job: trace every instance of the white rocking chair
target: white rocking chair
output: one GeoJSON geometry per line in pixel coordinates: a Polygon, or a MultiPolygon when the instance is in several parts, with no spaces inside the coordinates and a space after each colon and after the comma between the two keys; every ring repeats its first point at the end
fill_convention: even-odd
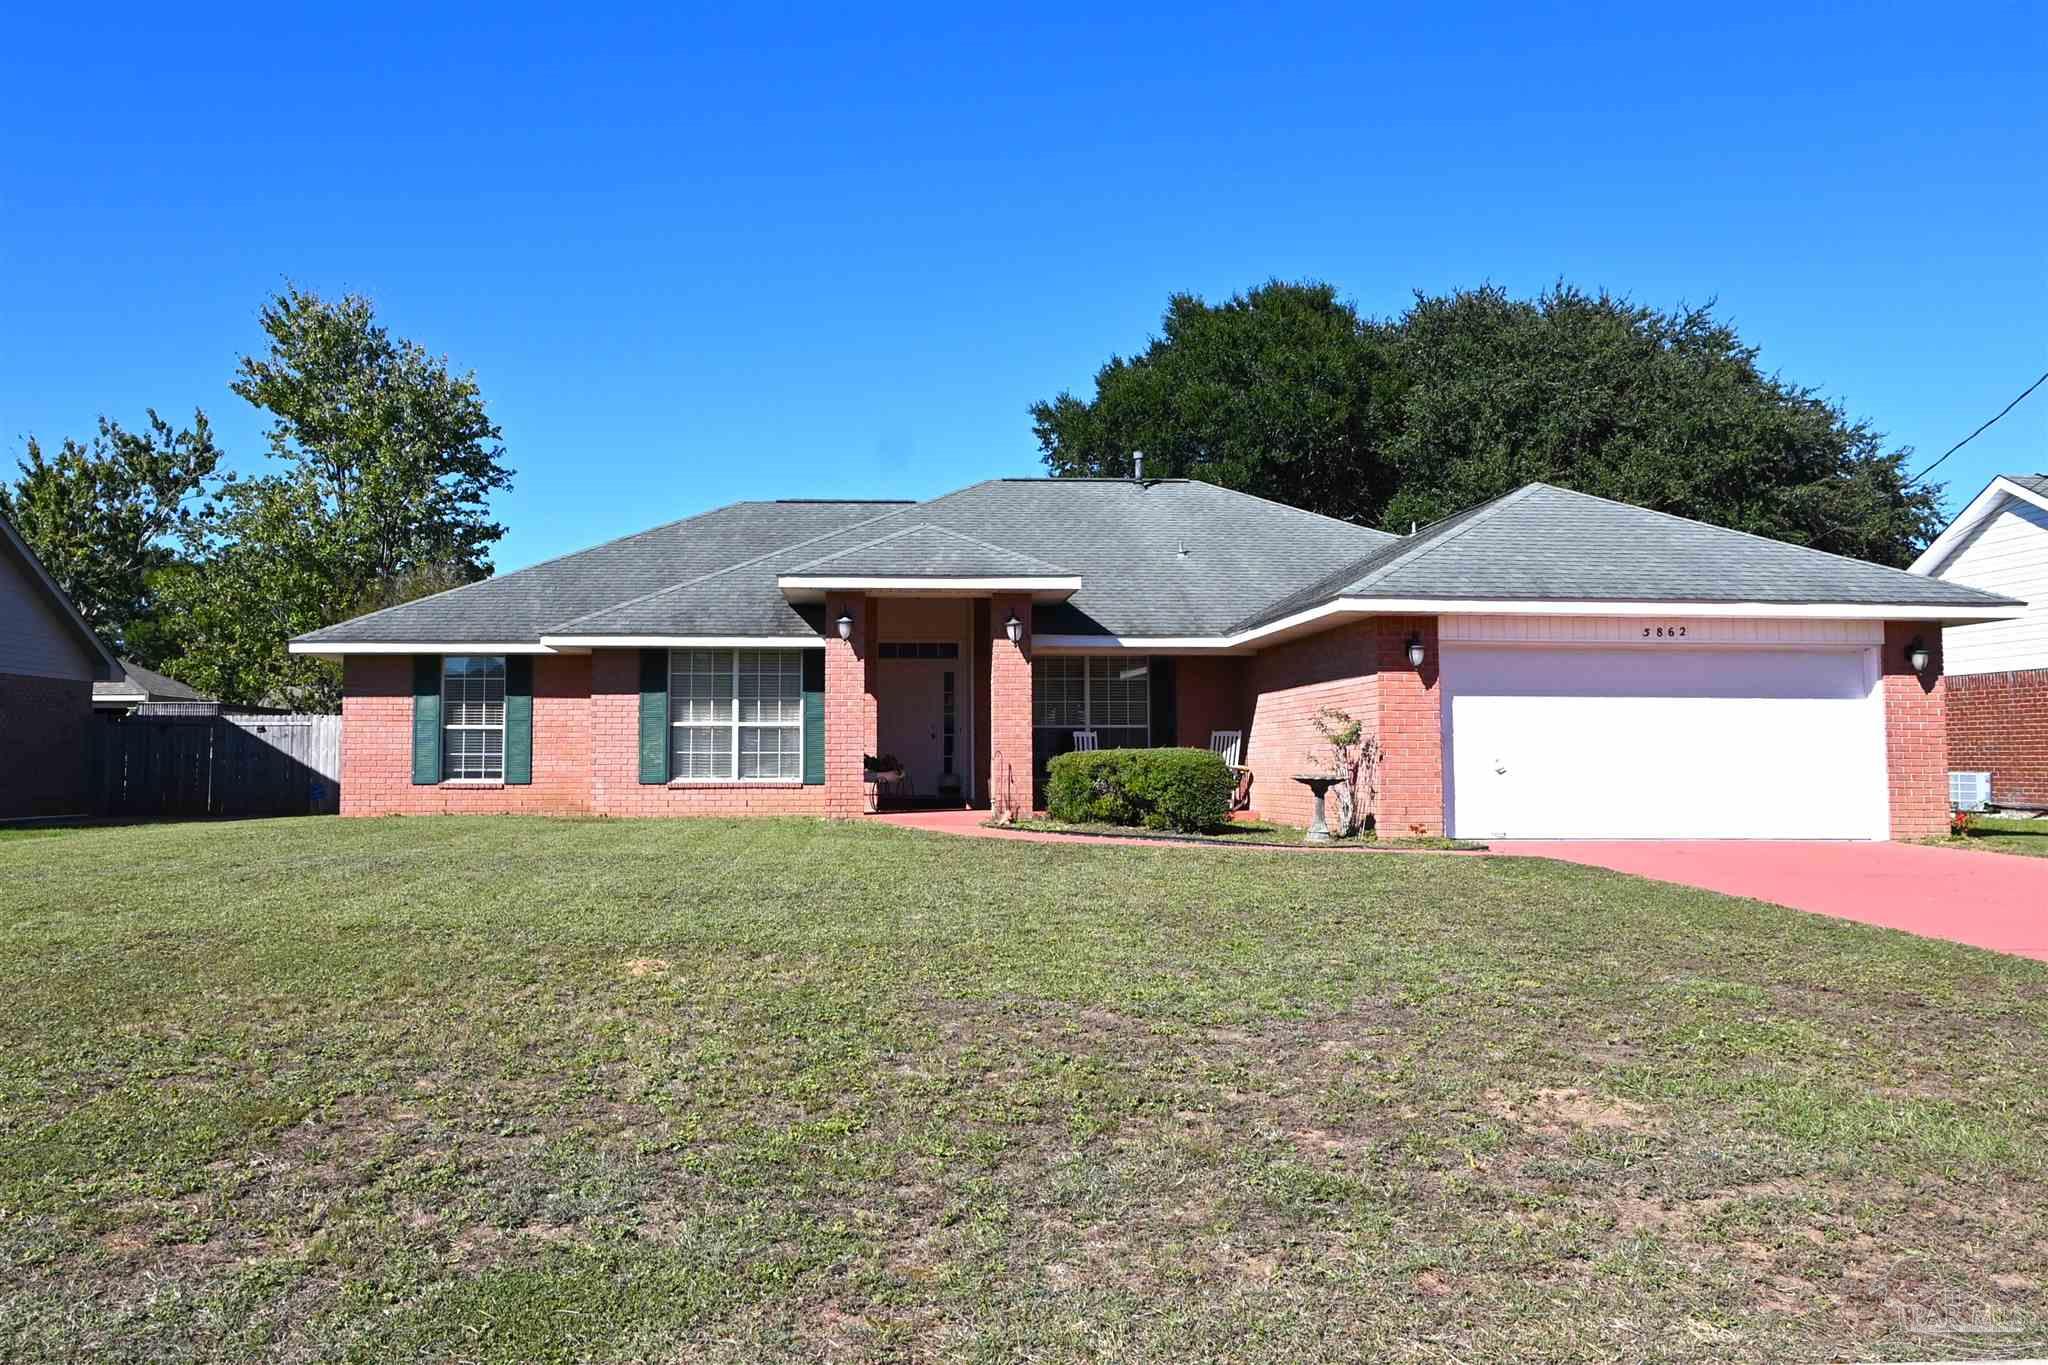
{"type": "Polygon", "coordinates": [[[1099,747],[1097,733],[1091,730],[1078,730],[1073,733],[1073,752],[1097,752],[1099,747]]]}
{"type": "Polygon", "coordinates": [[[1242,764],[1242,732],[1238,730],[1216,730],[1210,734],[1209,751],[1219,756],[1235,775],[1236,785],[1232,800],[1232,811],[1249,809],[1252,770],[1242,764]]]}

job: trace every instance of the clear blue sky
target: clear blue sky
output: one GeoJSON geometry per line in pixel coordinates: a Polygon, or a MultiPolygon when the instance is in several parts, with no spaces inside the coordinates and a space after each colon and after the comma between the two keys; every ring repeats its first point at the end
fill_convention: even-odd
{"type": "MultiPolygon", "coordinates": [[[[1185,12],[1137,5],[983,19],[973,6],[731,10],[615,20],[505,2],[468,13],[279,6],[218,18],[203,7],[42,5],[12,11],[0,65],[0,459],[10,471],[25,436],[87,435],[95,417],[206,409],[241,466],[261,465],[259,417],[226,389],[237,356],[259,346],[256,307],[280,282],[369,293],[391,327],[476,372],[504,432],[517,485],[498,501],[504,569],[740,497],[929,495],[987,475],[1039,472],[1025,408],[1144,344],[1172,290],[1222,296],[1270,277],[1329,279],[1368,313],[1397,312],[1411,293],[1491,281],[1529,293],[1560,277],[1663,305],[1716,298],[1773,370],[1822,390],[1929,459],[2048,368],[2048,22],[2034,6],[1819,10],[1620,6],[1563,20],[1523,4],[1185,12]]],[[[1943,468],[1963,497],[1995,471],[2048,468],[2048,387],[1943,468]]]]}

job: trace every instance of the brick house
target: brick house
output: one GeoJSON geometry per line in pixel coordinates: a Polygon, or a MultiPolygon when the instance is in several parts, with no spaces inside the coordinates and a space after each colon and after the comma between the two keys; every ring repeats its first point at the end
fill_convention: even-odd
{"type": "Polygon", "coordinates": [[[11,525],[0,516],[0,821],[73,816],[87,813],[89,751],[95,681],[121,676],[113,658],[11,525]]]}
{"type": "Polygon", "coordinates": [[[1215,732],[1238,732],[1257,811],[1305,823],[1310,797],[1292,776],[1313,763],[1315,714],[1337,706],[1363,721],[1382,746],[1374,814],[1382,830],[1500,836],[1887,838],[1936,833],[1947,819],[1941,627],[2017,615],[2011,599],[1534,483],[1404,538],[1193,481],[997,479],[921,503],[792,501],[737,504],[300,637],[292,649],[344,662],[344,813],[543,812],[643,815],[860,814],[878,797],[1026,809],[1046,760],[1091,734],[1099,747],[1209,743],[1215,732]],[[865,758],[887,755],[904,778],[871,787],[865,758]]]}
{"type": "Polygon", "coordinates": [[[1951,770],[1990,773],[1990,802],[2004,807],[2048,809],[2048,476],[2015,474],[1997,477],[1975,497],[1911,567],[1915,573],[2026,600],[2029,610],[2017,617],[1946,629],[1943,644],[1948,679],[1947,732],[1951,770]]]}

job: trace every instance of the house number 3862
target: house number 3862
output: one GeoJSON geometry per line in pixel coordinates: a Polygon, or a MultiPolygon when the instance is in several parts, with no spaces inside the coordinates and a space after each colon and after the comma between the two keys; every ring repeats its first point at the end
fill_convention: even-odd
{"type": "Polygon", "coordinates": [[[1642,628],[1642,638],[1672,639],[1685,638],[1687,634],[1687,627],[1683,625],[1660,625],[1652,627],[1648,626],[1642,628]]]}

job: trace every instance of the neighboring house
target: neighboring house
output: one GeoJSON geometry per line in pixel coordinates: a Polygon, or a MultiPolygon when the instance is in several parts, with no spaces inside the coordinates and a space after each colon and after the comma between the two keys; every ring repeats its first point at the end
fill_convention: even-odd
{"type": "Polygon", "coordinates": [[[1949,679],[1948,738],[1952,770],[1990,773],[1991,802],[2002,806],[2048,808],[2048,475],[2004,475],[1992,480],[1912,566],[1912,572],[2025,600],[2029,609],[2018,617],[1950,628],[1943,636],[1949,679]]]}
{"type": "Polygon", "coordinates": [[[0,516],[0,820],[87,814],[93,683],[117,673],[115,661],[6,519],[0,516]]]}
{"type": "Polygon", "coordinates": [[[1401,538],[1189,480],[994,479],[923,503],[744,502],[299,637],[292,650],[345,661],[343,813],[550,811],[626,815],[862,812],[865,755],[894,754],[915,792],[1003,810],[1026,806],[1046,760],[1091,730],[1100,745],[1208,744],[1212,731],[1242,731],[1257,811],[1305,823],[1310,799],[1293,775],[1318,765],[1315,713],[1339,706],[1363,721],[1383,747],[1374,811],[1381,830],[1491,836],[1911,838],[1943,831],[1947,816],[1941,627],[2018,616],[2013,599],[1536,484],[1401,538]]]}
{"type": "Polygon", "coordinates": [[[119,672],[111,679],[94,683],[92,695],[94,709],[102,712],[169,711],[194,714],[216,713],[220,708],[217,700],[178,680],[122,659],[118,661],[119,672]]]}

